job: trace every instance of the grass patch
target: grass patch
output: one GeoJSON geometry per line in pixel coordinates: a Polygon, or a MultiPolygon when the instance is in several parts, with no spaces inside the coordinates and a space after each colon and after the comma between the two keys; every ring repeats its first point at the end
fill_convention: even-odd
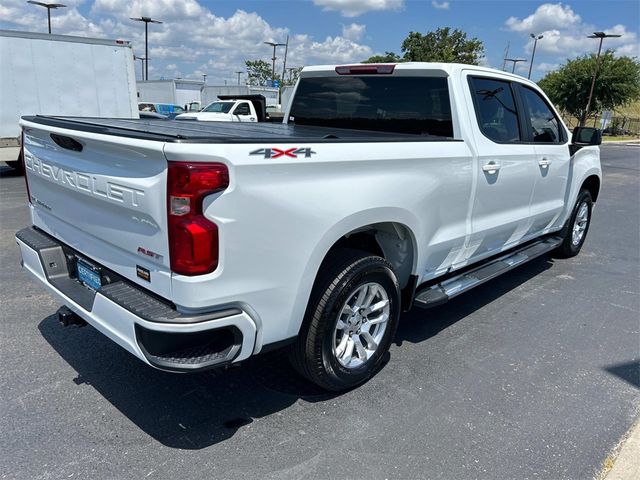
{"type": "Polygon", "coordinates": [[[640,137],[634,136],[603,136],[602,139],[603,143],[614,141],[627,141],[631,142],[640,140],[640,137]]]}

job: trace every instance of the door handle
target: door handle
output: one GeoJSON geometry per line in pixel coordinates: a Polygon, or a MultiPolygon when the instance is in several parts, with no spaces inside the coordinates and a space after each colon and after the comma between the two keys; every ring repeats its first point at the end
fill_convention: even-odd
{"type": "Polygon", "coordinates": [[[482,170],[487,173],[491,175],[495,174],[496,173],[500,170],[500,165],[492,161],[482,166],[482,170]]]}
{"type": "Polygon", "coordinates": [[[546,158],[542,158],[538,163],[542,168],[546,168],[551,165],[552,162],[546,158]]]}

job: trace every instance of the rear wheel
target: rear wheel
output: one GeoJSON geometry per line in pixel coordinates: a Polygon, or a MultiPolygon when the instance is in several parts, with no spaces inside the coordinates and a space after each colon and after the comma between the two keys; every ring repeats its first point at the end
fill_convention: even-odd
{"type": "Polygon", "coordinates": [[[558,256],[565,258],[573,257],[579,253],[584,243],[589,228],[593,204],[589,191],[585,190],[581,190],[578,196],[570,217],[561,232],[563,239],[562,244],[558,247],[557,252],[558,256]]]}
{"type": "Polygon", "coordinates": [[[363,383],[376,373],[394,337],[400,313],[399,286],[391,265],[382,258],[358,251],[345,249],[339,251],[324,263],[314,286],[301,331],[296,342],[292,347],[291,358],[294,367],[311,381],[328,390],[338,391],[350,388],[363,383]]]}

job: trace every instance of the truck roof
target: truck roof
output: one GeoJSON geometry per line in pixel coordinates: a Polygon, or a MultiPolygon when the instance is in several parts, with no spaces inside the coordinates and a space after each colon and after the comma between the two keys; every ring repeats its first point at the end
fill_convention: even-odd
{"type": "Polygon", "coordinates": [[[367,66],[388,65],[395,65],[394,72],[427,71],[435,74],[440,73],[448,76],[459,73],[463,70],[470,70],[487,73],[516,80],[520,82],[536,84],[522,76],[487,67],[466,64],[456,63],[418,62],[401,62],[399,63],[359,64],[360,63],[337,65],[320,65],[304,67],[301,72],[300,76],[314,76],[319,73],[324,75],[330,73],[337,75],[336,68],[341,67],[359,65],[367,66]]]}
{"type": "Polygon", "coordinates": [[[0,29],[0,36],[42,40],[89,44],[106,45],[124,47],[131,47],[130,42],[125,40],[118,40],[82,37],[66,35],[48,34],[32,32],[8,30],[0,29]]]}

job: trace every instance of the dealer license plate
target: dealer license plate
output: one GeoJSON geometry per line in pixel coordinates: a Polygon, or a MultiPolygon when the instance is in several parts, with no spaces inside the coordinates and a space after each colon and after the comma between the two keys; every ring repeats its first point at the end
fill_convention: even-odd
{"type": "Polygon", "coordinates": [[[85,286],[94,290],[98,290],[101,286],[101,277],[100,272],[98,268],[91,265],[87,262],[79,258],[77,258],[76,266],[77,278],[85,286]]]}

